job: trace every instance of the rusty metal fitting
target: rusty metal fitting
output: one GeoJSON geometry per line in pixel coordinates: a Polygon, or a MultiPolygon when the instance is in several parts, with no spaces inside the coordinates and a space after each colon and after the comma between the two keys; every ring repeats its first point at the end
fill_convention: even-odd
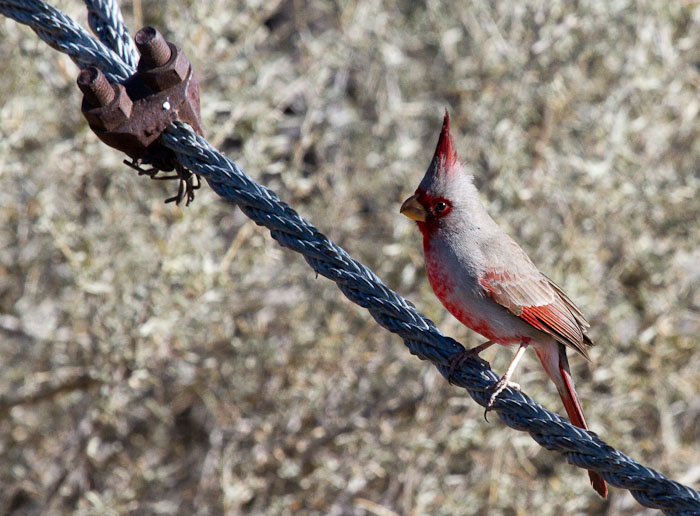
{"type": "Polygon", "coordinates": [[[84,95],[82,111],[92,129],[105,143],[126,153],[133,159],[145,159],[164,154],[163,149],[155,149],[154,143],[172,121],[179,120],[189,123],[197,133],[203,134],[200,115],[199,86],[190,63],[179,47],[165,40],[157,30],[151,27],[145,27],[136,34],[137,45],[142,54],[137,73],[128,78],[123,84],[110,84],[100,70],[91,68],[81,71],[77,83],[84,95]]]}
{"type": "Polygon", "coordinates": [[[84,94],[82,109],[83,114],[92,128],[104,131],[112,131],[128,120],[132,112],[133,104],[126,92],[125,86],[110,84],[103,73],[97,68],[91,67],[80,72],[78,79],[78,85],[84,94]]]}
{"type": "Polygon", "coordinates": [[[186,80],[191,69],[191,64],[181,49],[173,43],[166,42],[162,35],[153,27],[144,27],[135,35],[135,42],[141,54],[137,69],[144,81],[155,91],[162,91],[172,87],[186,80]]]}
{"type": "Polygon", "coordinates": [[[200,112],[199,85],[190,62],[180,48],[172,43],[165,41],[160,33],[152,27],[145,27],[136,34],[136,43],[142,55],[136,72],[121,84],[110,84],[100,70],[91,67],[80,72],[77,83],[84,95],[82,106],[82,111],[91,128],[104,143],[125,153],[132,159],[130,166],[153,177],[160,171],[176,170],[181,183],[177,196],[168,200],[179,202],[185,198],[189,204],[200,182],[192,174],[178,165],[172,152],[161,145],[158,140],[163,131],[176,119],[190,124],[198,134],[203,135],[200,112]],[[155,168],[147,170],[140,168],[140,164],[150,164],[155,168]]]}

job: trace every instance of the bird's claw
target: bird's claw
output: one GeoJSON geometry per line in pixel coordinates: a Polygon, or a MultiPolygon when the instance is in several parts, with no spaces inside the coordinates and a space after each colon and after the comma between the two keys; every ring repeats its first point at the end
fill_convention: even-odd
{"type": "Polygon", "coordinates": [[[492,392],[488,402],[485,408],[484,415],[485,420],[488,422],[487,416],[488,412],[492,409],[495,402],[499,394],[507,388],[509,388],[520,391],[520,385],[514,382],[509,381],[504,375],[499,381],[492,385],[489,389],[492,392]]]}

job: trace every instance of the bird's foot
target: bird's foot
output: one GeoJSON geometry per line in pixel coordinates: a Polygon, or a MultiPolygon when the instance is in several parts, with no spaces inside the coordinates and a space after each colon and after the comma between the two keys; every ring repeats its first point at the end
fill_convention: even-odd
{"type": "Polygon", "coordinates": [[[499,381],[492,385],[493,386],[488,389],[492,392],[488,402],[485,408],[484,415],[485,420],[488,421],[487,416],[488,412],[492,409],[495,402],[499,394],[505,390],[506,388],[510,388],[516,390],[520,390],[520,385],[514,382],[511,382],[507,376],[505,375],[499,379],[499,381]]]}
{"type": "Polygon", "coordinates": [[[466,349],[455,353],[448,358],[449,364],[448,381],[452,384],[452,379],[455,372],[461,368],[461,367],[469,358],[473,358],[486,367],[489,367],[489,363],[480,357],[479,354],[493,344],[493,341],[488,341],[480,345],[470,349],[466,349]]]}
{"type": "Polygon", "coordinates": [[[509,382],[519,361],[527,348],[529,342],[521,342],[520,346],[503,376],[488,390],[493,392],[492,393],[485,409],[484,416],[485,420],[488,421],[487,414],[492,407],[499,394],[504,390],[509,387],[520,391],[520,387],[517,383],[509,382]]]}

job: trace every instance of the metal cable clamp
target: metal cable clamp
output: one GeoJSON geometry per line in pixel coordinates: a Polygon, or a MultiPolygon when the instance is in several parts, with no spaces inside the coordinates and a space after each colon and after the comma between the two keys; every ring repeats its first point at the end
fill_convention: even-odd
{"type": "Polygon", "coordinates": [[[100,69],[93,67],[82,70],[76,82],[83,93],[82,112],[93,132],[106,144],[127,154],[131,159],[123,162],[143,175],[147,175],[153,179],[179,179],[178,193],[165,201],[179,203],[184,199],[187,206],[194,198],[194,191],[201,186],[200,177],[178,164],[170,150],[161,145],[159,138],[162,133],[175,120],[188,123],[199,135],[203,135],[200,112],[199,85],[190,61],[178,46],[165,40],[154,27],[144,27],[135,36],[136,45],[141,55],[136,72],[121,83],[110,83],[100,69]],[[175,175],[158,176],[158,172],[175,170],[175,175]]]}

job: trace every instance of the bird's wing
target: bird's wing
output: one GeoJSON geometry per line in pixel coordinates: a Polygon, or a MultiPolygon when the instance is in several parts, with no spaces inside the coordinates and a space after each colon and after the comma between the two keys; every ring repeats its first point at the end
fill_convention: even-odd
{"type": "Polygon", "coordinates": [[[578,308],[555,283],[540,272],[514,241],[509,254],[513,259],[508,267],[502,264],[494,263],[487,269],[480,283],[488,296],[517,316],[539,330],[552,335],[557,341],[574,349],[587,358],[590,358],[586,347],[593,344],[583,331],[589,326],[586,319],[578,308]]]}

